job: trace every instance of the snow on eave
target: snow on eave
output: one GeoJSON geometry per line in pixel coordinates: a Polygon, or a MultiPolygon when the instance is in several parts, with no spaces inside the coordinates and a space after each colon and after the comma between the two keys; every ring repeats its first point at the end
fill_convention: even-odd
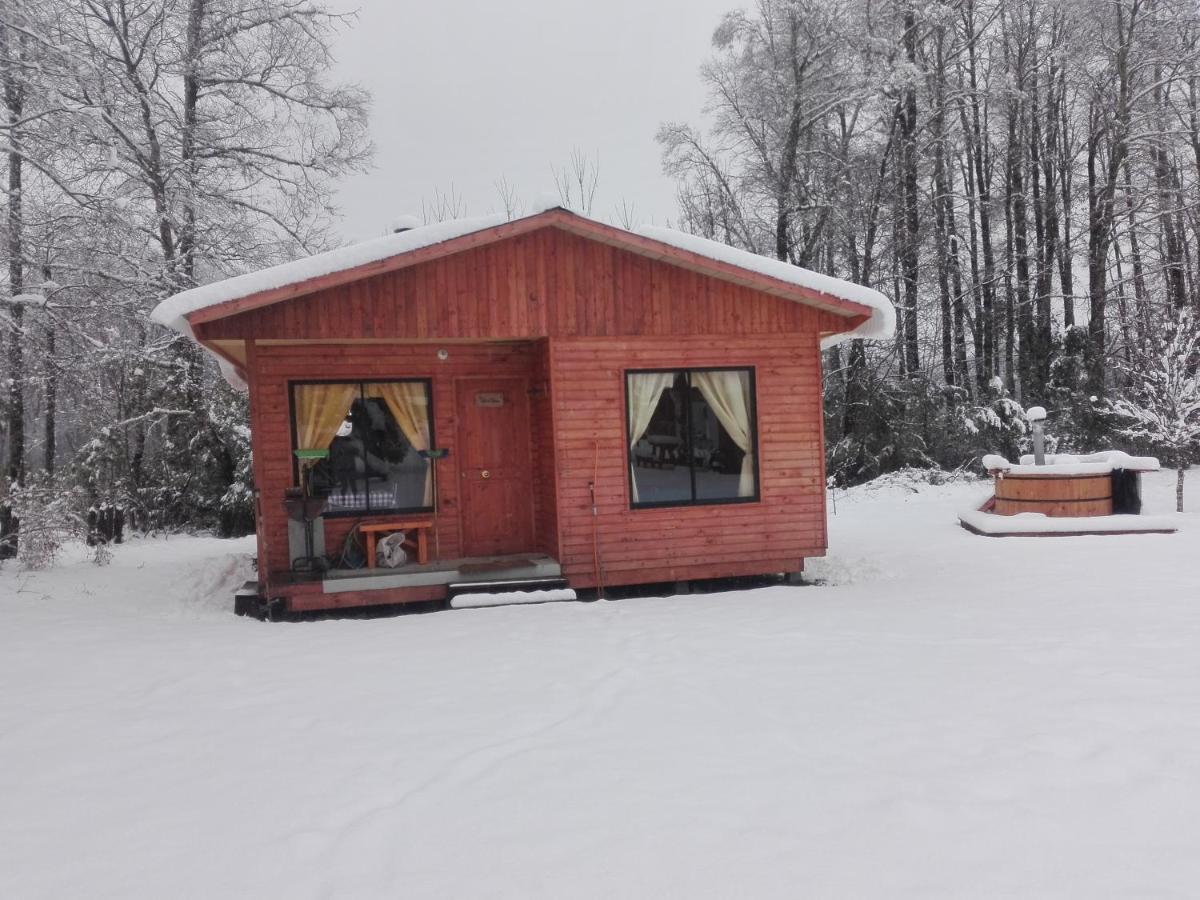
{"type": "MultiPolygon", "coordinates": [[[[335,275],[498,226],[510,221],[501,214],[459,219],[414,228],[193,288],[164,300],[151,312],[151,320],[195,339],[188,317],[200,311],[330,275],[335,275]]],[[[673,229],[646,225],[629,230],[607,226],[785,283],[869,308],[869,318],[854,328],[822,339],[822,348],[853,338],[886,339],[894,334],[896,317],[893,305],[879,291],[673,229]]],[[[581,219],[605,225],[590,216],[567,209],[555,201],[534,207],[519,219],[529,219],[557,208],[581,219]]],[[[225,374],[232,384],[233,369],[225,374]]]]}
{"type": "Polygon", "coordinates": [[[643,225],[634,229],[634,233],[716,261],[725,263],[796,286],[869,307],[871,316],[855,328],[823,339],[822,347],[826,349],[851,338],[874,339],[889,339],[895,334],[896,318],[894,306],[883,294],[871,288],[810,270],[698,236],[659,226],[643,225]]]}
{"type": "Polygon", "coordinates": [[[177,294],[161,302],[151,313],[151,320],[181,333],[193,336],[187,321],[188,316],[201,310],[313,279],[350,270],[502,224],[507,220],[503,215],[490,216],[446,221],[387,235],[197,287],[177,294]]]}

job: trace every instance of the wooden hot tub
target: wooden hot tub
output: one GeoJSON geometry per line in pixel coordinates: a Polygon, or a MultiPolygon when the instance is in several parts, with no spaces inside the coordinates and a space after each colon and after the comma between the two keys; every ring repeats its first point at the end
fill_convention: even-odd
{"type": "Polygon", "coordinates": [[[992,512],[999,515],[1013,515],[1030,512],[1052,517],[1085,517],[1113,515],[1113,475],[1108,470],[1094,473],[1056,474],[1033,474],[1006,472],[995,472],[995,500],[992,512]]]}

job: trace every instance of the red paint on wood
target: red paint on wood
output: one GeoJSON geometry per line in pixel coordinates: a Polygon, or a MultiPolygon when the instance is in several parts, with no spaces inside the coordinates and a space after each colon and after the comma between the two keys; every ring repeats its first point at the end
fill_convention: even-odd
{"type": "Polygon", "coordinates": [[[193,325],[200,339],[433,340],[466,339],[533,339],[551,337],[765,334],[843,331],[851,324],[846,318],[741,284],[704,277],[686,268],[592,240],[558,228],[550,228],[306,295],[193,325]]]}
{"type": "MultiPolygon", "coordinates": [[[[425,264],[433,264],[469,251],[487,252],[495,243],[507,243],[549,229],[579,236],[592,246],[604,245],[626,253],[661,262],[731,284],[748,287],[759,292],[787,298],[836,313],[840,321],[834,330],[845,331],[866,319],[872,311],[866,306],[834,295],[806,288],[582,217],[562,209],[555,209],[385,259],[260,292],[197,311],[187,316],[193,327],[318,292],[328,291],[350,284],[358,284],[369,278],[425,264]]],[[[617,271],[603,264],[599,275],[609,289],[617,271]]]]}
{"type": "MultiPolygon", "coordinates": [[[[286,589],[270,582],[288,567],[287,522],[281,499],[294,480],[288,382],[307,379],[430,378],[432,385],[435,442],[451,454],[439,462],[437,509],[430,544],[444,560],[483,549],[470,532],[475,518],[459,467],[485,469],[498,426],[478,420],[463,398],[521,383],[523,429],[507,430],[503,446],[513,450],[505,465],[525,459],[520,502],[517,552],[544,552],[558,559],[573,586],[588,587],[598,582],[594,551],[598,548],[606,584],[624,584],[799,571],[805,557],[823,554],[826,538],[819,335],[830,328],[831,314],[555,228],[544,229],[327,290],[322,294],[261,308],[201,327],[207,337],[245,338],[259,506],[260,579],[268,596],[286,589]],[[623,377],[628,368],[751,367],[755,369],[760,499],[755,503],[630,510],[623,377]]],[[[329,517],[325,522],[326,550],[336,552],[358,519],[329,517]]],[[[486,509],[517,508],[517,499],[483,500],[482,524],[494,534],[504,530],[486,509]]],[[[364,591],[326,597],[329,606],[392,601],[364,591]]],[[[307,609],[323,604],[318,587],[292,595],[307,609]]]]}
{"type": "Polygon", "coordinates": [[[456,383],[458,418],[458,468],[461,491],[462,548],[465,556],[487,556],[528,552],[534,548],[533,517],[532,459],[530,449],[529,384],[527,378],[459,378],[456,383]]]}

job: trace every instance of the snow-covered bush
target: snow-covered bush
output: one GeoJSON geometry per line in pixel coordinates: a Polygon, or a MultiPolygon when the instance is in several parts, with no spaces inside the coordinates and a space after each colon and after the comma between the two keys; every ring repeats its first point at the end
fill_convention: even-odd
{"type": "Polygon", "coordinates": [[[1111,410],[1121,421],[1120,432],[1130,439],[1156,452],[1177,469],[1177,510],[1183,512],[1183,492],[1185,472],[1200,440],[1200,325],[1189,312],[1181,312],[1173,318],[1131,363],[1123,367],[1130,383],[1124,395],[1111,402],[1111,410]]]}
{"type": "Polygon", "coordinates": [[[19,524],[18,559],[26,569],[40,569],[52,565],[65,542],[82,539],[86,532],[86,523],[80,514],[81,494],[78,490],[56,484],[54,480],[39,473],[24,485],[14,488],[10,497],[13,513],[19,524]]]}
{"type": "Polygon", "coordinates": [[[963,387],[940,384],[925,377],[899,378],[876,377],[869,372],[867,385],[840,385],[836,379],[827,379],[826,425],[828,474],[836,485],[845,486],[865,482],[886,473],[913,468],[954,472],[971,465],[990,452],[1018,457],[1026,448],[1029,430],[1022,405],[1009,396],[1002,381],[995,377],[975,397],[963,387]]]}

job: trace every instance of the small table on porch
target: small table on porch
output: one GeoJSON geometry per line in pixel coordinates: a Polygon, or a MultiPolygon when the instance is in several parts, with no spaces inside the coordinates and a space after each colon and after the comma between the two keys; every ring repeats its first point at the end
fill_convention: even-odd
{"type": "Polygon", "coordinates": [[[364,535],[368,569],[376,569],[376,544],[380,535],[401,532],[405,533],[405,545],[416,549],[417,563],[422,564],[428,563],[428,532],[433,526],[432,519],[410,519],[364,524],[359,526],[359,530],[364,535]],[[415,532],[415,536],[409,536],[408,532],[415,532]]]}

